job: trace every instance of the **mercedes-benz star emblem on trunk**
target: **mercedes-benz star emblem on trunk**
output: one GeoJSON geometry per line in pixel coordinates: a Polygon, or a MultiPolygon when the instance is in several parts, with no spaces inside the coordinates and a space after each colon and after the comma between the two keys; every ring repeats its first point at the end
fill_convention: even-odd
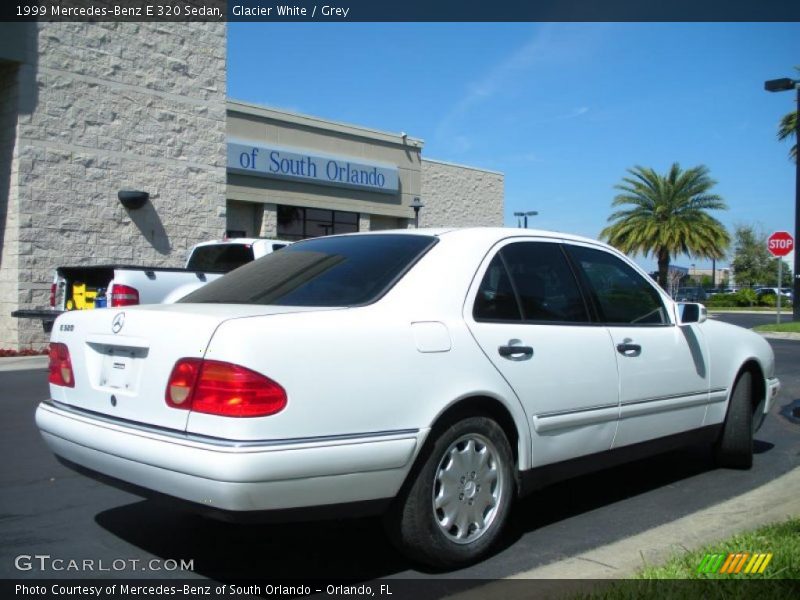
{"type": "Polygon", "coordinates": [[[114,334],[118,333],[122,329],[124,325],[125,319],[125,313],[121,312],[115,316],[112,322],[112,326],[111,327],[114,334]]]}

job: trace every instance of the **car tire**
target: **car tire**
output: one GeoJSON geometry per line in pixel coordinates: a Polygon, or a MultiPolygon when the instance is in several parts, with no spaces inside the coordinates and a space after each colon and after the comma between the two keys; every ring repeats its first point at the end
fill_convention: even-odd
{"type": "Polygon", "coordinates": [[[437,568],[452,568],[470,564],[485,555],[497,540],[507,519],[514,491],[513,455],[506,435],[496,422],[486,417],[474,416],[457,421],[435,436],[416,464],[386,519],[387,530],[396,546],[411,559],[437,568]]]}
{"type": "Polygon", "coordinates": [[[752,374],[748,371],[744,371],[739,377],[735,383],[723,428],[714,448],[716,461],[719,466],[741,469],[750,469],[753,461],[753,413],[752,390],[752,374]]]}

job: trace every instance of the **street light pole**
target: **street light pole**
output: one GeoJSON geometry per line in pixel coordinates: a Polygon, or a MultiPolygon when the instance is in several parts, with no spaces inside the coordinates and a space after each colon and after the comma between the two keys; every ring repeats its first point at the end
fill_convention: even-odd
{"type": "MultiPolygon", "coordinates": [[[[795,212],[794,241],[795,239],[793,286],[793,318],[795,322],[800,322],[800,287],[800,253],[797,249],[798,239],[800,235],[800,151],[795,156],[796,169],[795,188],[795,212]]],[[[796,109],[798,113],[795,118],[795,143],[800,148],[800,80],[794,80],[787,78],[766,81],[764,85],[765,90],[773,92],[796,90],[796,109]]]]}
{"type": "Polygon", "coordinates": [[[716,289],[716,258],[712,258],[712,271],[711,276],[712,280],[711,283],[711,287],[712,289],[716,289]]]}
{"type": "Polygon", "coordinates": [[[517,228],[522,228],[523,227],[527,229],[528,225],[528,216],[535,216],[539,214],[538,211],[526,211],[524,212],[515,212],[512,214],[518,218],[518,223],[517,228]]]}
{"type": "Polygon", "coordinates": [[[800,81],[795,81],[796,95],[796,107],[797,113],[795,117],[795,142],[797,150],[795,156],[796,169],[795,190],[795,200],[794,255],[793,305],[793,321],[800,322],[800,283],[800,253],[797,246],[800,235],[800,81]]]}

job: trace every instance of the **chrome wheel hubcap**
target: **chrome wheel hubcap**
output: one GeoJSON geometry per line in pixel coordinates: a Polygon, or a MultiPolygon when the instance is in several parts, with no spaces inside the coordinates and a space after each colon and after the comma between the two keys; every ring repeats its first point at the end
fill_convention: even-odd
{"type": "Polygon", "coordinates": [[[480,434],[466,434],[451,444],[444,454],[436,470],[432,497],[434,515],[437,525],[452,542],[463,544],[474,542],[489,530],[496,516],[502,499],[504,484],[498,451],[490,440],[480,434]]]}

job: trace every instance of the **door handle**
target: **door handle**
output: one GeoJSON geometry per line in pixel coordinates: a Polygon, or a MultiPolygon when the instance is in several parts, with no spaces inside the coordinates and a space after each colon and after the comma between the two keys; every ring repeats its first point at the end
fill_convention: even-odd
{"type": "Polygon", "coordinates": [[[621,354],[628,356],[638,356],[641,352],[641,345],[635,344],[628,342],[624,342],[617,345],[617,351],[621,354]]]}
{"type": "Polygon", "coordinates": [[[533,356],[533,348],[530,346],[509,345],[505,346],[498,346],[498,352],[502,358],[517,358],[517,355],[521,355],[524,357],[529,357],[533,356]]]}

